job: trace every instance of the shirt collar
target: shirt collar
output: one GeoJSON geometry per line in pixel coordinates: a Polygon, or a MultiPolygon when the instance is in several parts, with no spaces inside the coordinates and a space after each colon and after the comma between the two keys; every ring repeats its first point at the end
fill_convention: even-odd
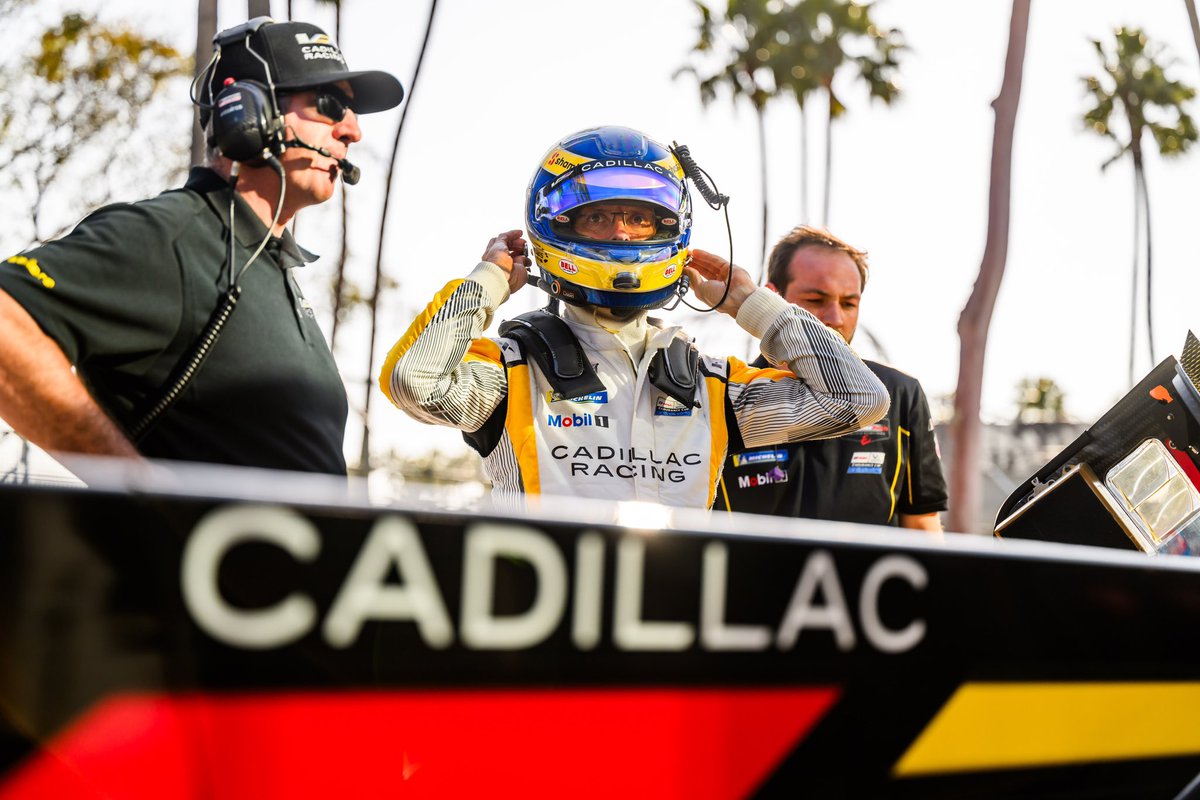
{"type": "MultiPolygon", "coordinates": [[[[203,195],[210,207],[222,222],[223,227],[227,227],[228,215],[228,197],[229,183],[209,167],[192,167],[185,188],[203,195]]],[[[234,205],[235,237],[242,246],[252,251],[256,249],[267,231],[266,226],[241,197],[235,195],[234,205]]],[[[304,266],[320,257],[300,246],[286,228],[280,237],[272,237],[265,248],[272,255],[282,269],[304,266]]]]}

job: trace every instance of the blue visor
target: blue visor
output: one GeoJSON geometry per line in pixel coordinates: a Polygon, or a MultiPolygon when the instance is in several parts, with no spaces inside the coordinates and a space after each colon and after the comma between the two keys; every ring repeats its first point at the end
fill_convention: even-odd
{"type": "Polygon", "coordinates": [[[660,166],[631,159],[621,159],[622,166],[602,166],[604,162],[592,162],[584,165],[589,170],[571,173],[560,183],[553,183],[545,188],[534,212],[540,217],[555,217],[588,203],[610,200],[627,200],[652,203],[661,207],[672,216],[680,213],[683,194],[683,187],[660,166]]]}

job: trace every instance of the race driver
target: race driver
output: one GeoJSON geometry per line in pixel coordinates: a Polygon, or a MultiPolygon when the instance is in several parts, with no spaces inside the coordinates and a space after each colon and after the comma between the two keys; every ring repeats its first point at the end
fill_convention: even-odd
{"type": "Polygon", "coordinates": [[[709,508],[728,449],[838,436],[879,420],[889,407],[886,389],[839,335],[810,314],[755,283],[746,271],[702,250],[689,251],[691,207],[682,167],[672,151],[633,129],[602,126],[567,136],[544,155],[527,189],[526,223],[536,263],[534,271],[520,230],[507,231],[488,241],[482,260],[466,278],[448,282],[394,345],[381,371],[380,386],[394,404],[418,420],[457,428],[484,459],[484,472],[497,492],[645,501],[679,507],[709,508]],[[697,298],[733,318],[759,341],[770,368],[752,368],[736,358],[700,357],[682,330],[647,316],[681,296],[689,283],[697,298]],[[549,306],[501,325],[499,338],[482,337],[498,306],[527,283],[532,269],[538,286],[555,298],[549,306]]]}

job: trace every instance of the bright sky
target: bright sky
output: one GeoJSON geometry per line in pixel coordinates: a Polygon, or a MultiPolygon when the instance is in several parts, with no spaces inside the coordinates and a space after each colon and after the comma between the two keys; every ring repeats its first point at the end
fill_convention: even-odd
{"type": "MultiPolygon", "coordinates": [[[[438,287],[470,271],[491,234],[522,226],[525,187],[543,152],[566,134],[597,124],[622,124],[687,145],[730,196],[736,262],[756,272],[760,250],[759,161],[754,115],[748,105],[735,108],[726,97],[702,109],[692,77],[671,78],[688,59],[698,18],[689,0],[505,0],[440,0],[433,35],[406,124],[385,246],[386,270],[399,287],[388,296],[379,334],[376,363],[438,287]]],[[[984,389],[985,418],[1011,418],[1017,382],[1026,377],[1051,376],[1065,389],[1068,412],[1091,422],[1126,391],[1133,236],[1132,166],[1124,161],[1100,173],[1112,144],[1081,130],[1082,75],[1100,72],[1089,38],[1108,37],[1119,24],[1141,26],[1177,58],[1171,75],[1200,87],[1200,70],[1183,3],[1164,0],[1034,0],[1015,150],[1009,263],[991,329],[984,389]]],[[[999,90],[1011,6],[999,0],[881,0],[873,12],[878,25],[903,29],[911,49],[902,62],[903,97],[893,108],[870,103],[863,88],[847,84],[839,91],[850,112],[835,125],[831,230],[870,253],[873,270],[859,321],[882,341],[893,364],[920,378],[932,400],[954,390],[958,369],[957,319],[973,285],[983,251],[993,116],[989,105],[999,90]]],[[[1200,162],[1194,154],[1166,164],[1154,154],[1147,163],[1155,239],[1155,361],[1179,351],[1188,327],[1199,324],[1186,299],[1200,295],[1196,217],[1200,162]]],[[[386,68],[409,88],[429,2],[346,2],[341,43],[352,68],[386,68]]],[[[352,192],[354,273],[365,282],[373,265],[387,154],[400,111],[364,118],[365,140],[350,153],[364,175],[352,192]]],[[[803,220],[799,206],[799,115],[782,99],[767,110],[771,242],[803,220]]],[[[194,7],[189,3],[79,0],[110,20],[125,19],[190,51],[194,41],[194,7]]],[[[406,452],[463,447],[457,434],[412,423],[378,394],[372,401],[376,445],[406,452]]],[[[307,276],[306,291],[328,319],[327,275],[338,247],[333,207],[302,213],[297,238],[328,257],[307,276]]],[[[707,353],[747,355],[748,341],[730,319],[712,320],[677,311],[668,318],[686,325],[707,353]]],[[[357,324],[339,342],[337,357],[359,408],[366,371],[365,325],[357,324]]],[[[700,203],[692,244],[723,254],[726,250],[724,222],[700,203]]],[[[820,198],[824,120],[810,113],[810,203],[820,198]]],[[[333,30],[332,13],[323,5],[297,0],[294,14],[333,30]]],[[[1142,299],[1138,299],[1137,376],[1149,370],[1142,299]]],[[[506,318],[541,303],[543,295],[525,289],[500,312],[506,318]]],[[[243,21],[244,2],[222,2],[220,28],[243,21]]],[[[346,450],[356,461],[360,431],[352,419],[346,450]]],[[[874,354],[861,334],[855,343],[865,355],[874,354]]],[[[286,16],[285,2],[273,0],[276,17],[286,16]]]]}

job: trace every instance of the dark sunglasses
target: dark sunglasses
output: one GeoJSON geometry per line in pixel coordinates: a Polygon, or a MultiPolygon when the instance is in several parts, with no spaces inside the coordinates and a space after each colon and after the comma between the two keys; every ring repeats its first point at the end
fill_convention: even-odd
{"type": "Polygon", "coordinates": [[[342,121],[347,111],[353,110],[353,99],[339,88],[331,85],[316,88],[316,107],[319,113],[336,123],[342,121]]]}
{"type": "MultiPolygon", "coordinates": [[[[342,121],[348,111],[354,110],[353,99],[337,86],[331,85],[325,85],[302,91],[312,91],[315,95],[315,107],[318,113],[336,123],[342,121]]],[[[292,92],[288,94],[296,94],[301,92],[292,92]]]]}

